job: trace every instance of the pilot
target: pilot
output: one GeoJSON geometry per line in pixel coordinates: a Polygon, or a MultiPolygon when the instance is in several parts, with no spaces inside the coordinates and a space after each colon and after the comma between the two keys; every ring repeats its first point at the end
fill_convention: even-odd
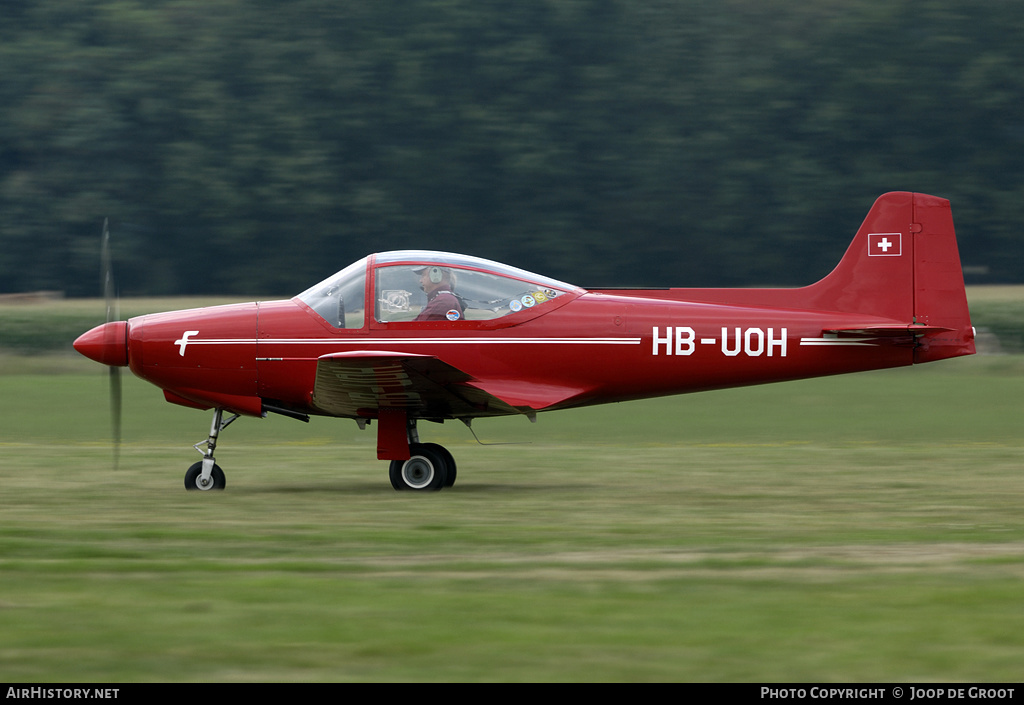
{"type": "Polygon", "coordinates": [[[453,321],[461,319],[463,314],[463,305],[457,296],[453,293],[454,283],[454,275],[447,267],[427,266],[412,270],[420,276],[420,288],[427,294],[427,303],[414,320],[419,321],[448,320],[453,321]]]}

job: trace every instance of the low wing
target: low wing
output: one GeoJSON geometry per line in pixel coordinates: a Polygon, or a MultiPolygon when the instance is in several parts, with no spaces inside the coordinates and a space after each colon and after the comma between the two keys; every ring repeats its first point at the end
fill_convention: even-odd
{"type": "Polygon", "coordinates": [[[357,351],[325,355],[319,358],[312,399],[314,405],[328,414],[347,417],[374,417],[380,408],[401,408],[411,416],[422,418],[466,418],[518,414],[542,409],[579,393],[576,389],[518,381],[478,380],[467,373],[433,356],[385,351],[357,351]]]}

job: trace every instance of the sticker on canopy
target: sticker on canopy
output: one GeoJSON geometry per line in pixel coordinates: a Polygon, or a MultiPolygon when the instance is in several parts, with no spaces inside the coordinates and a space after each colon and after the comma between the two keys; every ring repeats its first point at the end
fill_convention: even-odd
{"type": "Polygon", "coordinates": [[[536,301],[533,296],[529,295],[524,295],[521,299],[523,307],[529,308],[535,305],[536,301]]]}
{"type": "Polygon", "coordinates": [[[537,304],[545,302],[548,298],[545,293],[541,291],[533,292],[533,296],[537,304]]]}
{"type": "Polygon", "coordinates": [[[509,303],[509,309],[513,312],[517,312],[522,310],[523,306],[522,302],[517,299],[512,299],[509,303]]]}
{"type": "Polygon", "coordinates": [[[410,304],[412,293],[404,290],[385,290],[381,292],[380,303],[382,310],[390,313],[401,312],[406,312],[411,310],[410,304]]]}
{"type": "Polygon", "coordinates": [[[446,312],[446,316],[448,320],[453,321],[458,320],[461,315],[459,311],[455,309],[451,309],[446,312]]]}

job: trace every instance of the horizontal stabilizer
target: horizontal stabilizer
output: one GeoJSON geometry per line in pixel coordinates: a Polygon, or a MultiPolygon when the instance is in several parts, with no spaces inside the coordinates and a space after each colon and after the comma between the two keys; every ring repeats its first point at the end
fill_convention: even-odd
{"type": "Polygon", "coordinates": [[[884,337],[917,336],[948,332],[953,329],[943,327],[906,324],[876,326],[832,328],[824,330],[824,334],[844,334],[868,337],[884,337]]]}

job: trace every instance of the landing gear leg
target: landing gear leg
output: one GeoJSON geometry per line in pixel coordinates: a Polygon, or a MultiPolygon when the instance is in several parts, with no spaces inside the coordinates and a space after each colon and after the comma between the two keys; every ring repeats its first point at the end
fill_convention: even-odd
{"type": "Polygon", "coordinates": [[[195,449],[203,455],[203,460],[192,465],[185,474],[185,489],[190,490],[223,490],[226,485],[226,479],[222,470],[215,462],[214,454],[220,432],[240,417],[236,413],[226,420],[223,419],[223,409],[217,407],[215,411],[208,439],[194,445],[195,449]],[[206,447],[205,452],[199,449],[204,443],[206,447]]]}
{"type": "Polygon", "coordinates": [[[408,424],[408,435],[410,456],[409,460],[392,460],[389,469],[389,477],[395,490],[436,491],[454,484],[456,473],[456,465],[453,457],[444,447],[434,443],[420,443],[415,419],[409,419],[408,424]]]}

